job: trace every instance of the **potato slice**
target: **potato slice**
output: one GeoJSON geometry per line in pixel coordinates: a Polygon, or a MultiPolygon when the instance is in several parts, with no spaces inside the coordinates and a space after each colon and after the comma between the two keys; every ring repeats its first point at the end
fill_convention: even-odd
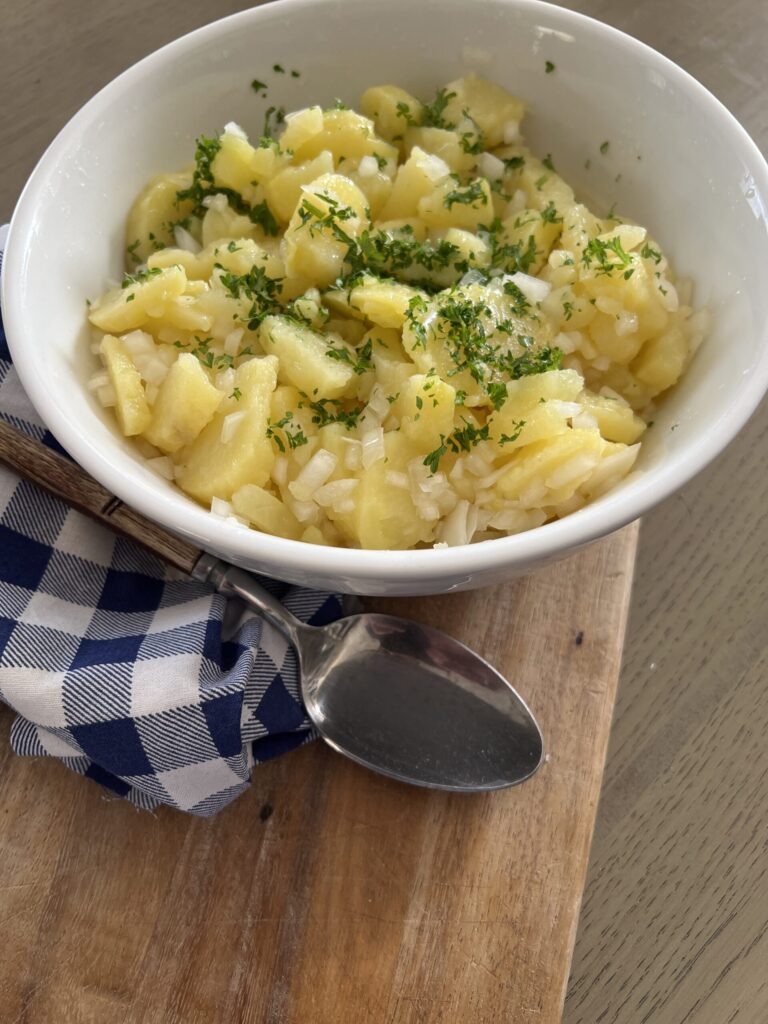
{"type": "Polygon", "coordinates": [[[420,291],[407,285],[370,276],[348,291],[332,290],[325,293],[324,300],[332,308],[354,318],[369,320],[374,324],[384,328],[401,328],[406,318],[410,301],[416,296],[424,294],[420,291]]]}
{"type": "Polygon", "coordinates": [[[491,191],[488,182],[482,178],[477,178],[462,186],[453,179],[444,181],[428,195],[418,201],[418,215],[429,227],[456,227],[471,231],[493,220],[494,210],[491,191]]]}
{"type": "Polygon", "coordinates": [[[486,146],[489,150],[507,140],[511,129],[522,121],[525,111],[524,103],[496,84],[472,73],[448,84],[444,91],[449,98],[443,113],[444,122],[460,126],[465,119],[465,110],[483,134],[486,146]]]}
{"type": "Polygon", "coordinates": [[[232,504],[236,514],[248,520],[250,524],[260,530],[274,535],[291,539],[299,539],[304,529],[298,522],[283,501],[267,490],[254,484],[246,484],[232,495],[232,504]]]}
{"type": "Polygon", "coordinates": [[[263,486],[268,481],[274,461],[273,445],[266,435],[271,396],[277,381],[277,358],[254,358],[241,365],[236,372],[233,394],[223,400],[213,418],[192,444],[179,450],[174,456],[177,467],[177,482],[182,489],[203,503],[208,504],[214,496],[228,501],[237,490],[249,483],[263,486]],[[225,441],[224,428],[226,417],[239,414],[237,421],[230,421],[231,431],[225,441]]]}
{"type": "Polygon", "coordinates": [[[410,123],[420,124],[423,116],[423,106],[420,101],[400,87],[392,85],[370,87],[361,95],[360,106],[362,113],[373,121],[378,134],[392,143],[403,136],[410,123]]]}
{"type": "Polygon", "coordinates": [[[350,364],[328,356],[332,338],[297,324],[282,316],[268,316],[263,322],[260,333],[261,344],[265,351],[278,357],[280,365],[279,374],[281,381],[291,384],[309,395],[316,393],[325,398],[333,399],[342,396],[347,390],[354,377],[354,372],[350,364]]]}
{"type": "Polygon", "coordinates": [[[107,334],[102,340],[100,350],[115,396],[115,410],[121,430],[126,437],[142,433],[149,424],[151,414],[146,398],[140,375],[133,363],[126,347],[120,339],[107,334]]]}
{"type": "MultiPolygon", "coordinates": [[[[379,156],[385,160],[396,162],[398,152],[394,147],[375,135],[373,122],[368,118],[352,110],[344,109],[323,110],[320,130],[300,140],[293,123],[289,123],[281,140],[281,148],[292,149],[295,161],[305,161],[315,157],[324,150],[330,151],[337,161],[341,158],[358,160],[366,155],[379,156]]],[[[316,115],[313,115],[313,125],[317,124],[316,115]]]]}
{"type": "Polygon", "coordinates": [[[326,149],[312,159],[298,165],[285,167],[265,184],[265,194],[268,204],[279,221],[287,224],[293,215],[302,193],[302,187],[311,183],[324,175],[332,174],[334,170],[333,155],[326,149]]]}
{"type": "Polygon", "coordinates": [[[414,374],[402,385],[399,396],[392,406],[392,411],[401,421],[400,428],[404,435],[415,443],[417,455],[421,450],[425,453],[440,445],[441,437],[446,437],[453,431],[455,416],[455,389],[436,375],[414,374]]]}
{"type": "Polygon", "coordinates": [[[280,154],[274,146],[269,146],[256,148],[238,134],[225,130],[220,139],[220,147],[211,164],[214,183],[230,189],[240,194],[249,204],[257,198],[255,186],[271,179],[288,159],[284,154],[280,154]]]}
{"type": "Polygon", "coordinates": [[[126,237],[129,249],[128,270],[132,271],[136,265],[147,260],[151,253],[165,246],[176,245],[171,225],[192,213],[193,203],[189,200],[177,200],[177,192],[188,188],[192,181],[192,171],[178,173],[161,175],[152,179],[135,200],[127,218],[126,237]]]}
{"type": "Polygon", "coordinates": [[[467,151],[462,145],[462,141],[458,133],[454,131],[433,127],[410,127],[405,134],[404,141],[406,151],[409,155],[416,146],[427,152],[441,158],[454,173],[464,174],[472,170],[477,160],[477,155],[467,151]]]}
{"type": "Polygon", "coordinates": [[[586,392],[578,399],[584,409],[596,419],[602,436],[607,440],[628,445],[634,444],[647,429],[646,423],[622,400],[586,392]]]}
{"type": "Polygon", "coordinates": [[[354,240],[369,223],[366,197],[349,179],[337,174],[325,174],[303,188],[302,198],[286,230],[283,243],[286,274],[307,280],[317,287],[324,288],[331,284],[341,273],[348,244],[338,236],[340,230],[354,240]],[[335,231],[325,220],[332,219],[339,230],[335,231]]]}
{"type": "Polygon", "coordinates": [[[417,446],[400,432],[390,431],[384,435],[386,459],[377,461],[360,475],[360,483],[354,494],[355,507],[353,511],[342,515],[332,514],[332,518],[346,539],[355,546],[372,549],[406,549],[422,542],[431,542],[434,538],[436,523],[424,520],[412,500],[408,489],[404,489],[393,482],[391,472],[406,474],[408,462],[419,454],[417,446]]]}
{"type": "Polygon", "coordinates": [[[213,416],[224,396],[217,388],[213,386],[196,356],[190,353],[181,353],[171,367],[161,385],[153,406],[151,423],[144,433],[147,440],[161,450],[170,453],[194,441],[213,416]]]}
{"type": "Polygon", "coordinates": [[[188,283],[184,270],[177,265],[163,270],[157,268],[134,275],[126,275],[121,287],[111,289],[90,307],[89,319],[97,328],[112,333],[124,333],[141,326],[149,316],[162,316],[168,301],[183,294],[188,283]]]}
{"type": "Polygon", "coordinates": [[[422,199],[432,194],[436,187],[445,181],[451,170],[444,160],[425,151],[418,146],[414,146],[409,157],[398,169],[389,198],[379,214],[381,220],[386,221],[412,218],[418,214],[419,204],[422,199]]]}

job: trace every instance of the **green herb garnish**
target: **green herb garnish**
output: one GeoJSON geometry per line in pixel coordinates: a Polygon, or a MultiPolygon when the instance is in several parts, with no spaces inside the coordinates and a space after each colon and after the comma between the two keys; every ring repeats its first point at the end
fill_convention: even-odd
{"type": "Polygon", "coordinates": [[[514,432],[510,435],[504,433],[500,434],[499,443],[502,446],[506,444],[515,442],[520,437],[522,430],[526,423],[525,420],[513,421],[513,428],[514,432]]]}

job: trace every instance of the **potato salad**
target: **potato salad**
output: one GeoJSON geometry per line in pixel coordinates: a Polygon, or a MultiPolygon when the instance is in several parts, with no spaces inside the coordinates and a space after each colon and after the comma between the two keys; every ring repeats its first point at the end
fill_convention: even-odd
{"type": "Polygon", "coordinates": [[[644,228],[612,214],[600,217],[577,200],[549,156],[533,156],[520,136],[525,104],[492,82],[470,75],[451,82],[427,102],[394,85],[373,86],[360,97],[359,112],[338,101],[329,110],[314,105],[283,116],[252,139],[235,123],[197,142],[194,165],[149,181],[128,214],[125,276],[88,308],[100,365],[89,385],[149,465],[219,517],[269,534],[311,543],[377,549],[459,545],[525,531],[572,513],[612,488],[632,470],[659,395],[678,382],[705,330],[704,316],[689,307],[691,285],[676,280],[660,247],[644,228]]]}

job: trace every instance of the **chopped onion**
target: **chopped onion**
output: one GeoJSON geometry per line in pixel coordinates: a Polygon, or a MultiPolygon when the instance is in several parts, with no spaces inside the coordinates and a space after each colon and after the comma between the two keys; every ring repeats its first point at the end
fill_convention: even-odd
{"type": "Polygon", "coordinates": [[[596,300],[595,305],[598,310],[610,316],[618,317],[623,311],[621,303],[617,300],[604,295],[599,295],[596,300]]]}
{"type": "Polygon", "coordinates": [[[225,518],[228,516],[233,514],[233,509],[230,502],[216,497],[211,498],[210,511],[213,515],[225,518]]]}
{"type": "Polygon", "coordinates": [[[122,336],[121,340],[132,357],[139,355],[154,353],[155,347],[155,343],[152,335],[147,332],[139,330],[135,330],[122,336]]]}
{"type": "Polygon", "coordinates": [[[321,447],[310,459],[293,482],[288,484],[288,489],[299,503],[306,503],[313,497],[315,493],[329,478],[335,470],[338,462],[336,455],[321,447]]]}
{"type": "Polygon", "coordinates": [[[317,505],[314,501],[300,501],[296,500],[291,502],[289,506],[295,517],[299,522],[308,523],[316,522],[319,514],[319,509],[317,505]]]}
{"type": "Polygon", "coordinates": [[[458,282],[460,286],[476,284],[481,284],[486,280],[486,275],[482,272],[474,268],[467,270],[458,282]]]}
{"type": "MultiPolygon", "coordinates": [[[[416,480],[416,485],[423,493],[433,495],[439,494],[446,490],[449,486],[447,478],[443,472],[438,472],[416,480]]],[[[423,468],[428,469],[428,467],[423,468]]]]}
{"type": "Polygon", "coordinates": [[[419,161],[419,167],[433,183],[440,181],[447,177],[450,173],[450,167],[443,159],[436,155],[424,152],[419,161]]]}
{"type": "Polygon", "coordinates": [[[594,359],[599,355],[597,350],[589,338],[582,332],[580,332],[581,336],[578,344],[578,348],[582,356],[587,359],[594,359]]]}
{"type": "Polygon", "coordinates": [[[488,522],[487,525],[495,529],[502,530],[509,532],[518,532],[521,528],[527,517],[527,513],[519,509],[511,508],[504,508],[493,515],[488,522]]]}
{"type": "Polygon", "coordinates": [[[176,243],[179,248],[191,253],[196,254],[200,252],[202,247],[187,229],[177,223],[173,229],[174,236],[176,243]]]}
{"type": "Polygon", "coordinates": [[[167,456],[160,456],[147,459],[145,465],[154,472],[168,480],[174,480],[174,465],[171,459],[167,456]]]}
{"type": "Polygon", "coordinates": [[[449,478],[452,482],[456,483],[464,478],[465,463],[464,459],[460,458],[456,460],[456,461],[453,467],[449,472],[449,478]]]}
{"type": "Polygon", "coordinates": [[[510,120],[503,125],[503,141],[507,146],[517,140],[520,136],[520,122],[515,120],[510,120]]]}
{"type": "Polygon", "coordinates": [[[430,470],[424,463],[422,457],[417,457],[409,461],[407,468],[409,478],[412,485],[418,486],[421,482],[426,480],[430,475],[430,470]]]}
{"type": "Polygon", "coordinates": [[[483,489],[492,488],[498,481],[509,469],[509,465],[505,464],[497,469],[493,472],[481,478],[477,482],[477,487],[483,489]]]}
{"type": "Polygon", "coordinates": [[[527,197],[525,192],[521,189],[516,189],[507,205],[505,213],[507,217],[515,215],[527,207],[527,197]]]}
{"type": "Polygon", "coordinates": [[[565,332],[561,332],[554,338],[554,345],[558,348],[565,354],[569,354],[576,350],[576,346],[571,338],[569,333],[565,332]]]}
{"type": "Polygon", "coordinates": [[[524,508],[530,508],[540,503],[546,494],[547,488],[542,480],[533,480],[519,495],[519,504],[524,508]]]}
{"type": "Polygon", "coordinates": [[[158,387],[163,381],[167,375],[169,368],[165,361],[159,357],[154,355],[149,358],[135,359],[136,365],[141,375],[148,384],[158,387]]]}
{"type": "Polygon", "coordinates": [[[226,212],[229,206],[227,196],[223,194],[218,193],[216,194],[207,196],[202,199],[202,205],[207,209],[212,209],[218,212],[222,213],[226,212]]]}
{"type": "Polygon", "coordinates": [[[583,411],[572,418],[572,425],[574,429],[586,429],[584,430],[598,429],[599,425],[598,422],[594,416],[588,412],[583,411]]]}
{"type": "Polygon", "coordinates": [[[554,490],[572,483],[576,480],[590,472],[599,462],[599,457],[588,453],[582,453],[575,456],[556,469],[545,481],[547,488],[554,490]]]}
{"type": "Polygon", "coordinates": [[[478,445],[470,454],[465,457],[465,467],[475,476],[482,477],[488,474],[493,459],[482,445],[478,445]]]}
{"type": "Polygon", "coordinates": [[[221,443],[226,444],[231,441],[240,423],[246,415],[246,410],[242,410],[231,413],[224,417],[222,424],[220,436],[221,443]]]}
{"type": "Polygon", "coordinates": [[[272,471],[272,478],[277,485],[282,488],[287,484],[288,479],[289,463],[286,455],[280,454],[275,456],[272,471]]]}
{"type": "Polygon", "coordinates": [[[380,384],[377,383],[373,386],[366,406],[361,417],[362,421],[373,419],[377,424],[382,423],[389,413],[390,405],[387,399],[386,393],[380,384]]]}
{"type": "Polygon", "coordinates": [[[245,141],[248,141],[248,137],[246,133],[238,123],[231,121],[224,125],[224,133],[234,136],[245,141]]]}
{"type": "Polygon", "coordinates": [[[675,312],[679,307],[679,300],[677,291],[674,285],[665,278],[657,279],[656,283],[660,295],[662,304],[668,312],[675,312]]]}
{"type": "Polygon", "coordinates": [[[109,374],[105,371],[97,371],[92,375],[87,384],[88,391],[98,391],[99,389],[109,385],[109,374]]]}
{"type": "Polygon", "coordinates": [[[224,353],[233,357],[237,355],[245,331],[241,328],[236,328],[226,335],[223,346],[224,353]]]}
{"type": "Polygon", "coordinates": [[[384,432],[382,427],[376,427],[366,431],[361,437],[362,453],[361,459],[363,468],[367,469],[380,460],[385,459],[384,432]]]}
{"type": "Polygon", "coordinates": [[[375,157],[371,155],[365,155],[360,161],[358,168],[358,173],[361,177],[366,178],[375,176],[378,170],[378,163],[375,157]]]}
{"type": "Polygon", "coordinates": [[[215,386],[227,396],[231,395],[235,386],[235,382],[236,378],[234,369],[230,367],[217,372],[215,379],[215,386]]]}
{"type": "Polygon", "coordinates": [[[502,281],[505,283],[509,281],[513,282],[520,290],[530,302],[535,304],[544,301],[548,295],[551,289],[551,283],[521,272],[516,272],[513,274],[503,276],[502,281]]]}
{"type": "Polygon", "coordinates": [[[453,510],[445,519],[441,525],[439,535],[441,541],[451,547],[467,544],[469,540],[468,523],[469,502],[464,499],[460,499],[453,510]]]}
{"type": "Polygon", "coordinates": [[[559,269],[565,266],[570,266],[574,261],[573,255],[567,249],[553,249],[550,253],[547,261],[549,266],[553,269],[559,269]]]}
{"type": "Polygon", "coordinates": [[[341,437],[346,446],[344,453],[344,465],[346,469],[353,470],[360,469],[362,465],[362,446],[360,440],[346,437],[341,437]]]}
{"type": "Polygon", "coordinates": [[[390,485],[403,490],[409,490],[409,483],[408,476],[404,473],[393,470],[387,470],[385,473],[385,482],[389,483],[390,485]]]}
{"type": "Polygon", "coordinates": [[[359,480],[354,478],[348,478],[332,481],[318,488],[314,495],[314,501],[324,507],[330,507],[340,512],[339,504],[347,504],[351,500],[352,494],[359,484],[359,480]]]}
{"type": "Polygon", "coordinates": [[[152,384],[146,384],[145,389],[145,396],[146,400],[149,405],[154,405],[160,388],[152,384]]]}
{"type": "Polygon", "coordinates": [[[440,511],[438,506],[436,503],[422,500],[417,506],[419,512],[422,519],[427,522],[432,522],[440,519],[440,511]]]}
{"type": "Polygon", "coordinates": [[[600,461],[586,483],[582,485],[582,489],[591,497],[604,493],[612,487],[630,471],[639,453],[641,445],[638,443],[613,453],[600,461]]]}
{"type": "Polygon", "coordinates": [[[636,332],[638,328],[639,322],[637,314],[625,310],[619,314],[615,328],[617,336],[625,336],[636,332]]]}
{"type": "Polygon", "coordinates": [[[111,384],[109,384],[98,388],[97,392],[97,396],[101,404],[105,407],[111,407],[116,405],[116,394],[111,384]]]}
{"type": "Polygon", "coordinates": [[[477,164],[477,169],[480,174],[487,179],[495,181],[499,180],[504,176],[505,168],[503,161],[490,152],[484,152],[478,157],[477,164]]]}

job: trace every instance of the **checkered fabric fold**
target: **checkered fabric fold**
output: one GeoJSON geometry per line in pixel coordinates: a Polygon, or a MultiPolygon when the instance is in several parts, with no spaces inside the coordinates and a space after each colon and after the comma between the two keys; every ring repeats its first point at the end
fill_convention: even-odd
{"type": "MultiPolygon", "coordinates": [[[[202,585],[179,573],[0,467],[0,699],[17,712],[11,731],[12,748],[21,755],[51,756],[143,809],[165,804],[199,815],[211,816],[247,788],[253,766],[315,738],[301,701],[295,652],[275,629],[202,585]]],[[[24,394],[11,361],[0,320],[0,418],[60,451],[24,394]]],[[[319,626],[342,615],[340,597],[261,580],[298,618],[319,626]]]]}

